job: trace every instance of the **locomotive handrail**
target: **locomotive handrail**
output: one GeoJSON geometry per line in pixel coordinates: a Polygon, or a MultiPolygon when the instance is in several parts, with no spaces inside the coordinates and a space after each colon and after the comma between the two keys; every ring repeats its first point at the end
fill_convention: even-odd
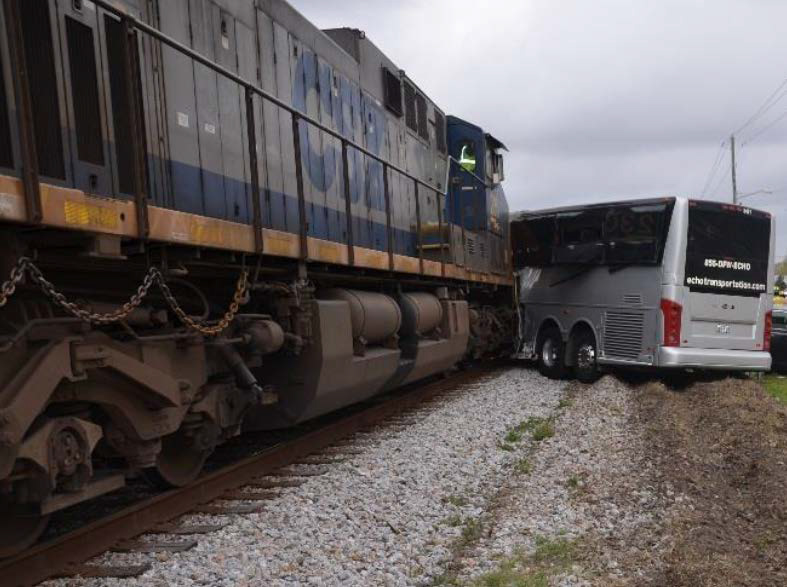
{"type": "MultiPolygon", "coordinates": [[[[285,110],[298,119],[306,122],[335,138],[345,142],[368,157],[385,164],[391,169],[444,196],[448,194],[448,185],[441,190],[414,176],[404,169],[392,163],[338,132],[294,107],[239,75],[212,61],[208,58],[143,21],[119,7],[106,0],[94,0],[94,4],[122,18],[126,19],[137,29],[142,31],[179,52],[188,56],[194,60],[233,81],[285,110]]],[[[464,170],[485,185],[485,181],[474,173],[464,170]]],[[[451,156],[447,155],[448,161],[459,162],[451,156]]]]}

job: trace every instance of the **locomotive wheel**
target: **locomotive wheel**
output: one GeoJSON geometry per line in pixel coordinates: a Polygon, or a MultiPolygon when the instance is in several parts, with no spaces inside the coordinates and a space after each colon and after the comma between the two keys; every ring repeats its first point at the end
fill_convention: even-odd
{"type": "Polygon", "coordinates": [[[0,506],[0,559],[11,557],[20,553],[34,544],[45,530],[49,520],[50,515],[35,515],[18,510],[12,507],[0,506]]]}
{"type": "Polygon", "coordinates": [[[195,447],[191,438],[179,431],[162,439],[162,449],[157,458],[156,466],[143,471],[145,478],[154,485],[163,488],[183,487],[196,479],[201,472],[206,459],[211,451],[195,447]]]}

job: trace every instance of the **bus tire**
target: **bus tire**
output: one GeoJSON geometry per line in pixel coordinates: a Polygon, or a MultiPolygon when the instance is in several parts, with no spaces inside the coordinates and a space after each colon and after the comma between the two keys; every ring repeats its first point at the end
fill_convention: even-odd
{"type": "Polygon", "coordinates": [[[549,327],[541,335],[538,347],[538,369],[541,374],[552,379],[560,379],[564,378],[566,374],[565,351],[565,345],[559,330],[554,327],[549,327]]]}
{"type": "Polygon", "coordinates": [[[583,331],[576,334],[572,344],[574,373],[576,378],[581,382],[586,383],[594,383],[600,376],[597,361],[597,348],[595,338],[591,332],[583,331]]]}

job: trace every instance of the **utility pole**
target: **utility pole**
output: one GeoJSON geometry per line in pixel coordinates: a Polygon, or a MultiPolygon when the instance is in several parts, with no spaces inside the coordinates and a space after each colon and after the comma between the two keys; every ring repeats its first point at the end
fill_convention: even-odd
{"type": "Polygon", "coordinates": [[[732,189],[733,203],[737,205],[738,197],[737,189],[736,170],[736,164],[735,141],[735,136],[731,135],[730,139],[731,159],[731,169],[732,189]]]}

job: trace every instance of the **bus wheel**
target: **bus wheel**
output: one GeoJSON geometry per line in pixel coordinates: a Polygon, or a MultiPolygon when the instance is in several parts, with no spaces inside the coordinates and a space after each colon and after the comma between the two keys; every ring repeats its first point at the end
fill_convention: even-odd
{"type": "Polygon", "coordinates": [[[565,356],[565,346],[558,328],[550,327],[542,334],[538,350],[538,368],[541,374],[552,379],[560,379],[564,377],[566,373],[565,356]]]}
{"type": "Polygon", "coordinates": [[[574,355],[573,357],[574,373],[577,379],[584,383],[594,383],[600,376],[597,363],[597,354],[595,338],[590,332],[581,332],[577,334],[572,346],[574,355]]]}

